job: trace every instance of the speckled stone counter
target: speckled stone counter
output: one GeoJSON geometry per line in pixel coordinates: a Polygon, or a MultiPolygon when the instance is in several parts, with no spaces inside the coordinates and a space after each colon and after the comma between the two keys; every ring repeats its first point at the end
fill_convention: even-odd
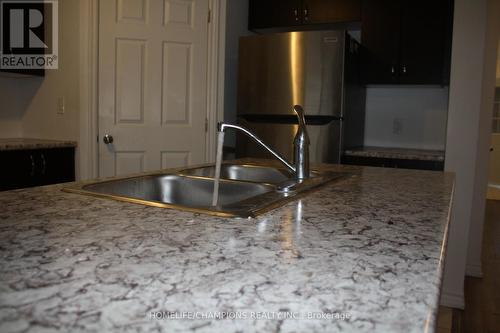
{"type": "Polygon", "coordinates": [[[433,332],[436,320],[454,175],[437,172],[362,167],[323,166],[328,169],[353,172],[351,177],[328,185],[302,198],[254,219],[229,219],[127,203],[62,192],[60,185],[0,193],[0,332],[84,332],[150,332],[155,331],[238,332],[433,332]]]}
{"type": "Polygon", "coordinates": [[[22,138],[0,138],[0,151],[11,150],[17,150],[38,149],[55,148],[72,147],[76,147],[77,143],[73,141],[61,140],[46,140],[42,139],[22,138]]]}
{"type": "Polygon", "coordinates": [[[346,150],[343,154],[349,156],[370,157],[379,158],[402,159],[414,160],[431,161],[437,161],[441,162],[444,161],[445,154],[444,151],[436,150],[407,149],[403,148],[372,147],[371,147],[362,147],[364,148],[346,150]]]}

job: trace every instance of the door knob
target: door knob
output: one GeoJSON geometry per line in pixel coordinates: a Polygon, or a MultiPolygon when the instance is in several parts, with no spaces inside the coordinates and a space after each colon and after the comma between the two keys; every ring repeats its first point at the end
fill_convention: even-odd
{"type": "Polygon", "coordinates": [[[113,140],[113,136],[106,134],[105,136],[104,134],[103,141],[106,145],[109,144],[113,143],[114,139],[113,140]]]}

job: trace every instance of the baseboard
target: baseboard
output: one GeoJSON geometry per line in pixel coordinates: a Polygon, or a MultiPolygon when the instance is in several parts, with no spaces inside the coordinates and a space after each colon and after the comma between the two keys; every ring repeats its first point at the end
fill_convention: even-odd
{"type": "Polygon", "coordinates": [[[474,277],[478,278],[482,278],[483,276],[482,268],[480,264],[467,264],[466,267],[466,276],[474,277]]]}
{"type": "Polygon", "coordinates": [[[440,305],[452,308],[462,309],[462,311],[465,307],[465,302],[463,293],[462,295],[461,295],[443,292],[444,293],[441,294],[440,305]]]}

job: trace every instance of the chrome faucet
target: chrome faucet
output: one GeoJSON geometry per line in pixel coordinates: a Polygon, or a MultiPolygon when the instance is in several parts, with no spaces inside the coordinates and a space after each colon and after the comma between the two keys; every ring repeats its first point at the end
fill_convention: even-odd
{"type": "Polygon", "coordinates": [[[295,105],[293,109],[298,118],[298,128],[293,142],[294,148],[294,160],[293,165],[277,152],[275,151],[254,134],[247,129],[241,126],[220,122],[218,125],[218,132],[224,132],[228,128],[230,128],[241,131],[251,138],[273,155],[291,171],[294,175],[296,180],[300,182],[305,179],[309,178],[310,174],[309,165],[309,146],[310,142],[306,127],[305,118],[303,108],[299,105],[295,105]]]}

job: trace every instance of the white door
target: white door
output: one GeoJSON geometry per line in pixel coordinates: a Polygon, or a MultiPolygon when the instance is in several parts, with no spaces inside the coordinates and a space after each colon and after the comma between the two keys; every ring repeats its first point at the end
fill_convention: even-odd
{"type": "MultiPolygon", "coordinates": [[[[490,156],[489,175],[489,183],[497,188],[500,188],[500,87],[496,87],[495,91],[495,95],[493,111],[492,131],[491,140],[490,156]]],[[[499,63],[499,70],[500,68],[500,61],[499,63]]]]}
{"type": "Polygon", "coordinates": [[[100,178],[205,162],[206,137],[205,122],[206,117],[207,75],[208,0],[101,0],[99,7],[99,165],[100,178]],[[113,137],[113,143],[105,144],[103,138],[106,134],[113,137]]]}

